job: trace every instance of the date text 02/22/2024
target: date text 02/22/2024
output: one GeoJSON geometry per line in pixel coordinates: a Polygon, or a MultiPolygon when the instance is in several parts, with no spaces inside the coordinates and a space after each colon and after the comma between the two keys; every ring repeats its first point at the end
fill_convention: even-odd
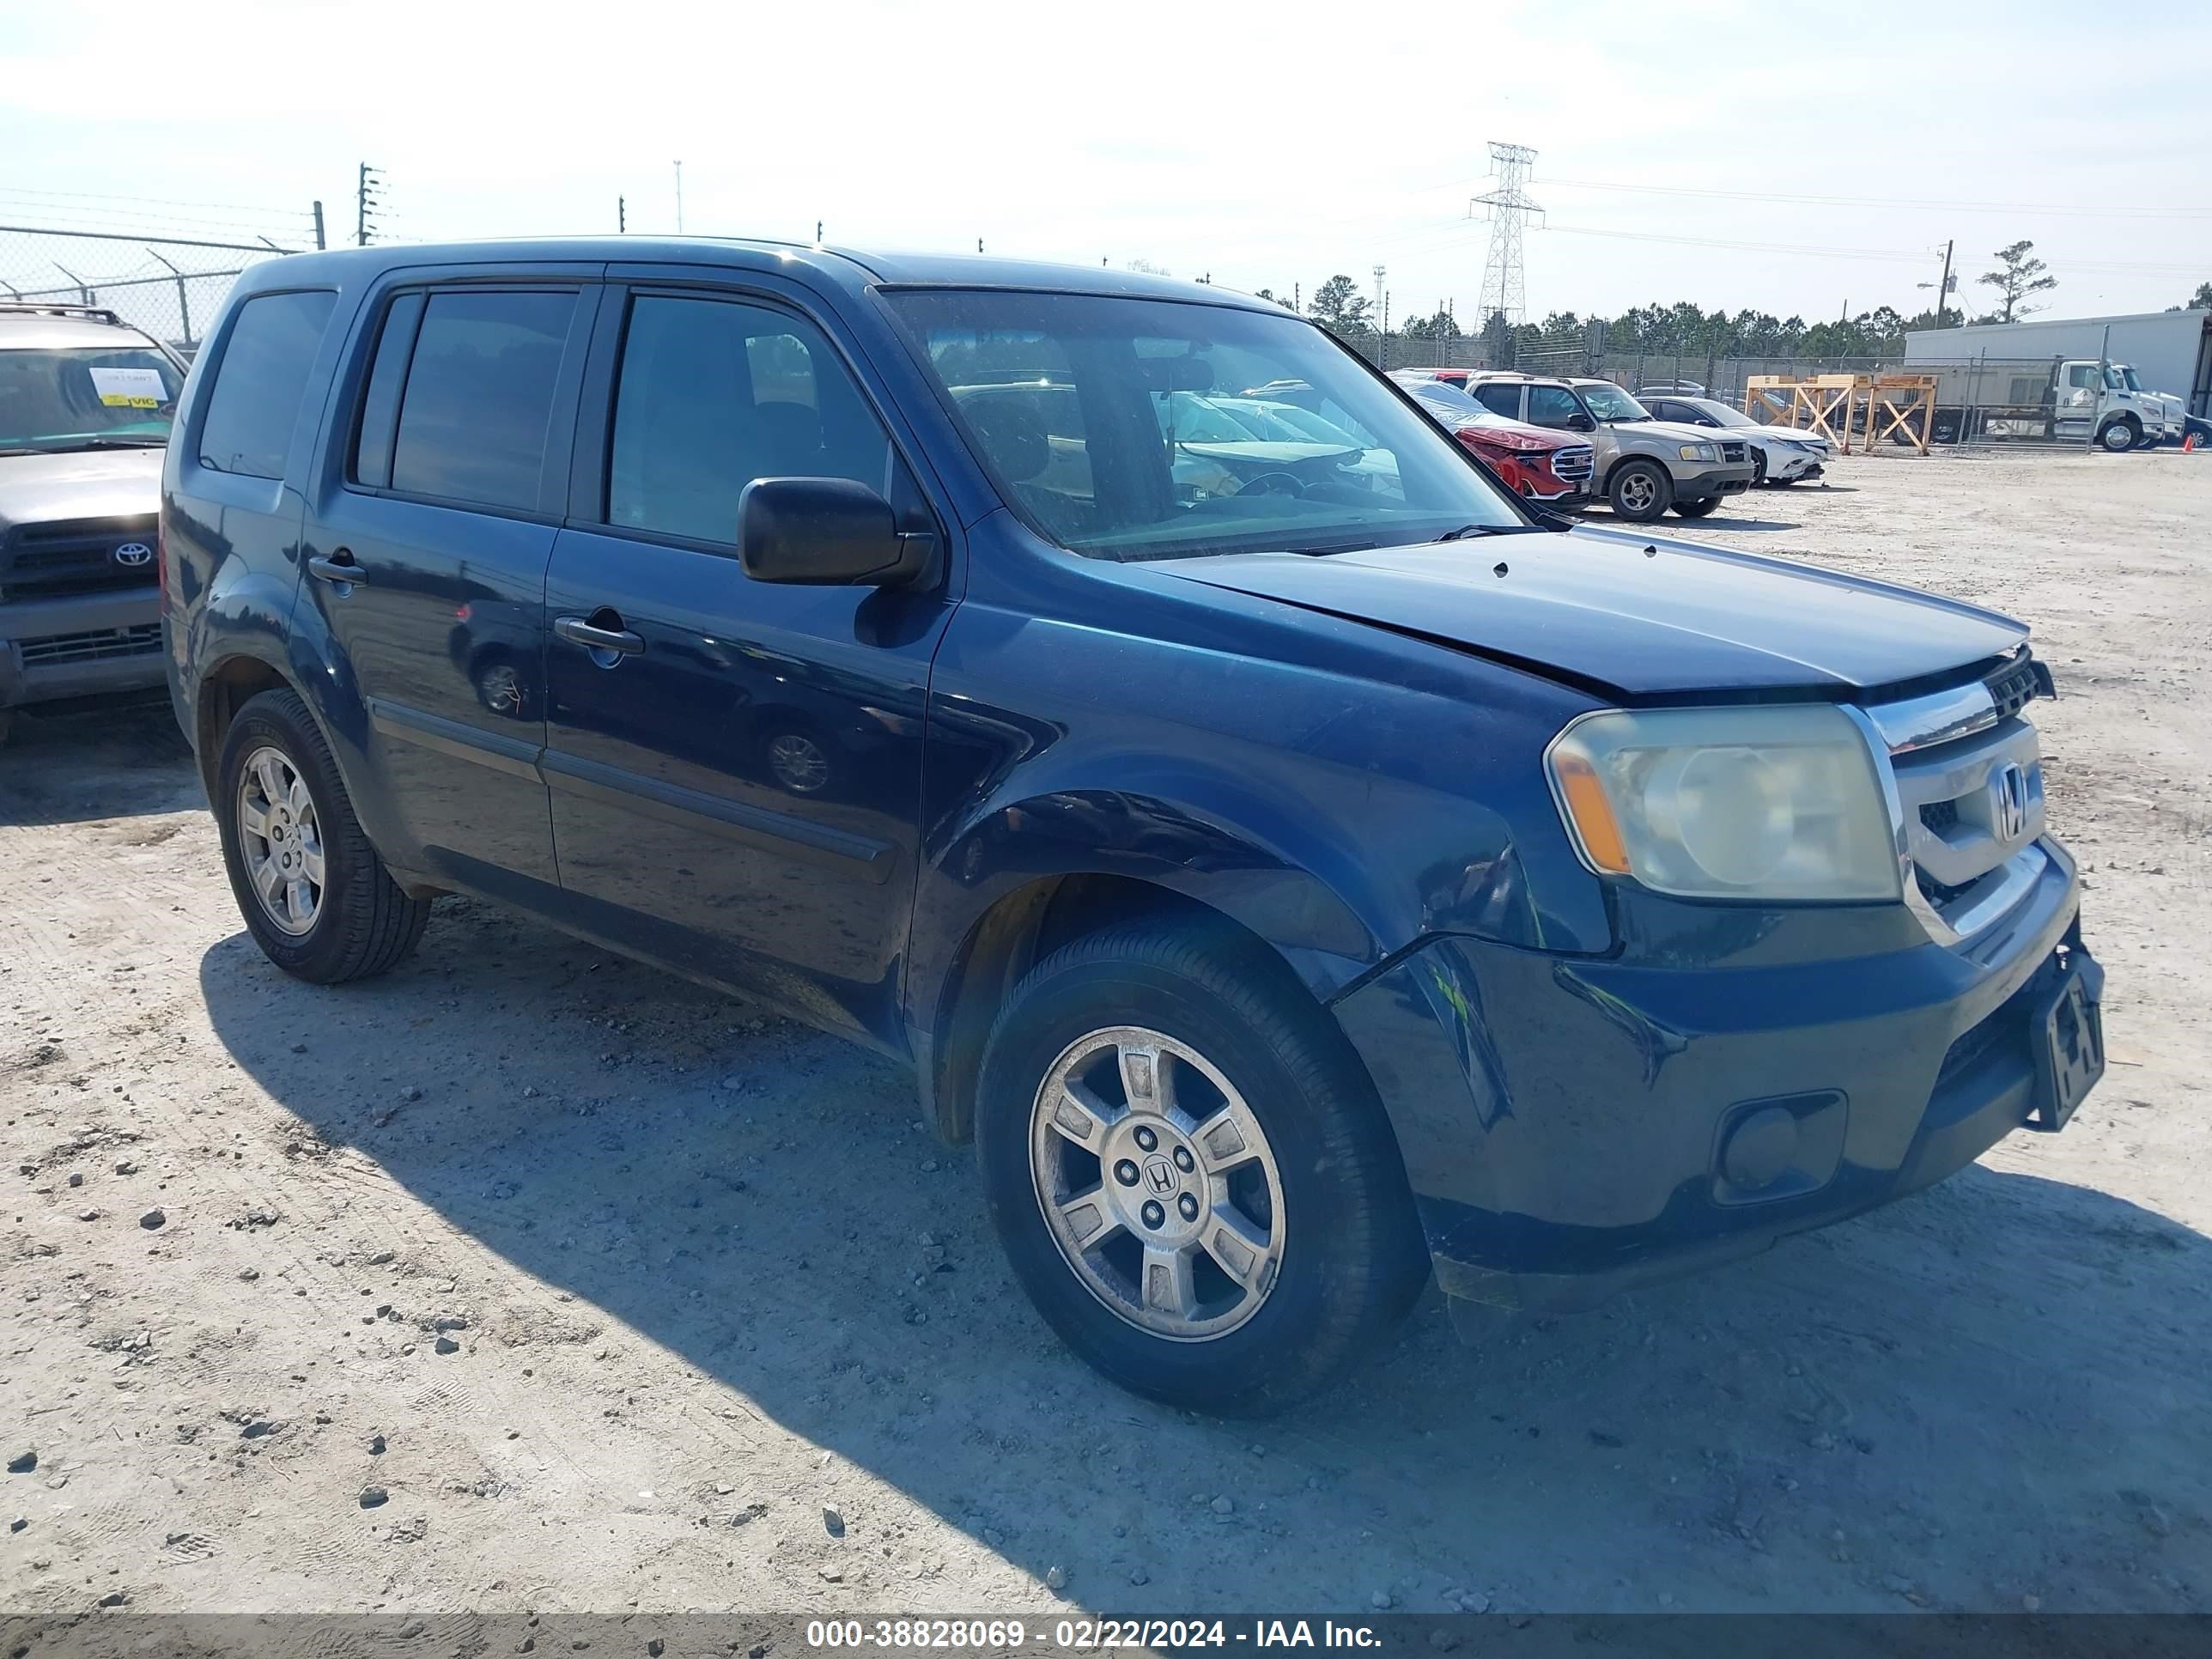
{"type": "Polygon", "coordinates": [[[1126,1649],[1225,1648],[1233,1644],[1262,1648],[1375,1648],[1382,1643],[1372,1626],[1300,1619],[1256,1619],[1247,1626],[1221,1620],[1109,1619],[1061,1620],[1032,1627],[1021,1620],[980,1617],[969,1619],[835,1620],[810,1621],[805,1632],[808,1648],[825,1651],[858,1649],[914,1650],[980,1648],[1003,1650],[1039,1646],[1078,1652],[1126,1649]]]}

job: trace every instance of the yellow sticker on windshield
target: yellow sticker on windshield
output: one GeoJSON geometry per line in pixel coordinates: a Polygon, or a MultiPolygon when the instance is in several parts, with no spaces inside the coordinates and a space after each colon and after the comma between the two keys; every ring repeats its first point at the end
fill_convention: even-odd
{"type": "Polygon", "coordinates": [[[94,392],[103,407],[157,410],[167,401],[166,390],[158,370],[133,367],[92,366],[89,369],[94,392]]]}

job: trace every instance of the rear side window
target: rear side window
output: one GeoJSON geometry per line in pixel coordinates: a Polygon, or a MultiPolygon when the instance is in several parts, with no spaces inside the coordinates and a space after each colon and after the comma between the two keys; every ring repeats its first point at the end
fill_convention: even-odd
{"type": "Polygon", "coordinates": [[[199,435],[199,462],[210,470],[271,479],[283,477],[289,442],[317,351],[335,304],[335,293],[321,290],[259,295],[245,302],[234,323],[219,364],[199,435]]]}
{"type": "Polygon", "coordinates": [[[370,484],[384,483],[382,440],[372,422],[397,399],[398,413],[390,440],[388,486],[395,491],[494,507],[536,509],[556,385],[577,297],[573,292],[489,292],[431,293],[424,302],[403,374],[396,355],[408,344],[404,295],[388,315],[364,405],[356,456],[356,478],[370,484]]]}
{"type": "Polygon", "coordinates": [[[1512,419],[1519,416],[1522,388],[1518,383],[1487,382],[1473,388],[1473,395],[1476,400],[1495,413],[1512,419]]]}

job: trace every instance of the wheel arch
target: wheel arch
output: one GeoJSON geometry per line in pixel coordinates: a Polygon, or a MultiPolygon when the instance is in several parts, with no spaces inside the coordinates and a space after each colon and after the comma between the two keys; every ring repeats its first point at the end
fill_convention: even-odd
{"type": "MultiPolygon", "coordinates": [[[[217,771],[223,744],[240,709],[254,696],[271,690],[289,690],[299,694],[300,689],[285,672],[265,658],[248,653],[235,653],[218,659],[198,677],[193,705],[194,717],[193,744],[200,774],[210,800],[216,799],[217,771]]],[[[301,696],[313,714],[313,702],[301,696]]]]}
{"type": "Polygon", "coordinates": [[[909,969],[908,1024],[926,1115],[948,1141],[965,1141],[972,1133],[974,1090],[989,1030],[1007,994],[1036,962],[1067,942],[1133,917],[1170,917],[1218,932],[1225,946],[1259,953],[1323,1011],[1328,999],[1384,953],[1373,934],[1307,872],[1283,868],[1274,872],[1285,888],[1302,890],[1304,905],[1285,906],[1287,890],[1267,896],[1267,883],[1224,885],[1192,880],[1192,872],[1168,866],[1115,869],[1072,863],[1063,868],[1030,872],[993,884],[934,952],[926,949],[921,927],[909,969]],[[1289,908],[1310,910],[1305,924],[1289,920],[1289,908]]]}

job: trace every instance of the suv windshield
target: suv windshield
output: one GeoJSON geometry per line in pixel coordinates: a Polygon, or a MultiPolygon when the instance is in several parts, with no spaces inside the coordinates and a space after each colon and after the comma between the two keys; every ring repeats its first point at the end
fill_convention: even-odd
{"type": "Polygon", "coordinates": [[[183,378],[173,362],[161,352],[143,346],[100,349],[0,348],[0,449],[62,452],[112,446],[159,446],[166,443],[183,378]]]}
{"type": "Polygon", "coordinates": [[[1724,428],[1740,428],[1754,426],[1759,423],[1741,411],[1715,399],[1697,401],[1692,406],[1706,414],[1724,428]]]}
{"type": "Polygon", "coordinates": [[[1251,551],[1332,552],[1431,540],[1471,527],[1522,530],[1529,523],[1437,428],[1381,385],[1360,362],[1320,330],[1290,316],[1173,301],[983,290],[894,293],[890,301],[1006,499],[1040,532],[1071,551],[1133,561],[1251,551]],[[1293,426],[1256,417],[1255,405],[1288,405],[1319,420],[1293,426]]]}
{"type": "Polygon", "coordinates": [[[1579,383],[1576,388],[1592,415],[1599,421],[1608,422],[1630,422],[1648,421],[1653,418],[1645,409],[1621,388],[1608,382],[1579,383]]]}

